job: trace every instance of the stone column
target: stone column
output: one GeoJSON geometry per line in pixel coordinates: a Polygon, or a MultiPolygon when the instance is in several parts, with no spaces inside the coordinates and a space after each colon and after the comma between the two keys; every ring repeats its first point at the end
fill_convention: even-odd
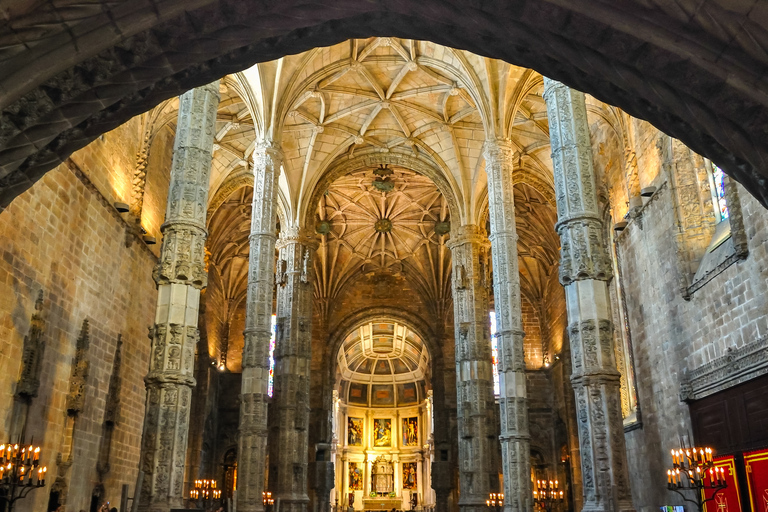
{"type": "Polygon", "coordinates": [[[489,243],[482,228],[475,225],[467,225],[459,228],[456,237],[450,241],[453,263],[453,282],[457,400],[460,498],[459,505],[462,512],[474,512],[488,509],[485,504],[490,490],[490,476],[496,478],[490,451],[494,443],[490,422],[494,403],[487,280],[487,250],[489,243]]]}
{"type": "Polygon", "coordinates": [[[277,245],[279,249],[276,277],[277,283],[277,336],[275,354],[273,409],[276,415],[274,424],[279,426],[274,440],[270,440],[270,462],[277,469],[275,477],[276,487],[272,490],[280,501],[280,511],[285,512],[306,512],[309,499],[307,492],[310,362],[311,356],[312,293],[312,258],[314,250],[312,238],[301,233],[295,228],[283,229],[277,245]]]}
{"type": "Polygon", "coordinates": [[[603,239],[604,227],[599,212],[584,94],[557,82],[545,78],[545,98],[548,113],[558,215],[557,231],[561,240],[560,281],[565,288],[573,371],[571,379],[575,390],[584,495],[584,511],[633,511],[629,486],[620,397],[620,375],[615,362],[608,281],[611,277],[611,262],[603,239]]]}
{"type": "Polygon", "coordinates": [[[155,323],[150,330],[151,346],[150,369],[146,378],[147,400],[140,463],[144,476],[139,509],[146,511],[162,511],[182,507],[185,459],[192,389],[195,385],[194,372],[195,349],[199,335],[198,316],[200,292],[208,284],[203,249],[207,238],[206,221],[209,181],[216,116],[219,100],[218,81],[187,92],[180,97],[179,110],[165,221],[161,228],[163,235],[160,261],[152,273],[158,289],[155,323]]]}
{"type": "Polygon", "coordinates": [[[449,498],[453,490],[454,480],[454,465],[455,455],[452,456],[450,432],[451,418],[446,404],[445,367],[442,358],[433,360],[433,407],[434,423],[436,427],[433,431],[434,441],[434,459],[430,468],[431,486],[435,493],[435,506],[438,511],[449,511],[449,498]]]}
{"type": "Polygon", "coordinates": [[[520,288],[512,175],[514,150],[508,141],[495,140],[486,142],[484,154],[488,179],[488,191],[490,226],[490,235],[493,263],[494,298],[499,356],[498,366],[500,390],[500,436],[504,481],[505,511],[526,511],[531,509],[530,444],[527,403],[520,288]]]}
{"type": "Polygon", "coordinates": [[[243,365],[239,428],[237,511],[248,512],[263,510],[262,496],[267,445],[267,410],[269,371],[269,344],[271,336],[271,320],[273,300],[278,178],[283,157],[282,151],[275,145],[265,142],[258,143],[253,155],[254,187],[251,225],[247,297],[246,302],[246,325],[244,333],[243,365]]]}

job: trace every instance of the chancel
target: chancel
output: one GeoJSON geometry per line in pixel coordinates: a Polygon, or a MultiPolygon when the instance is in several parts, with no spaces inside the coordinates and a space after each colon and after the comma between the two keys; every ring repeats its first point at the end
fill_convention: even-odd
{"type": "Polygon", "coordinates": [[[193,508],[231,512],[480,511],[649,512],[690,502],[710,512],[759,510],[768,495],[768,218],[768,99],[763,79],[766,5],[680,0],[674,10],[627,0],[625,8],[583,0],[472,4],[452,1],[263,3],[218,0],[118,3],[32,0],[5,5],[0,54],[0,269],[0,441],[23,447],[0,466],[0,511],[98,511],[167,512],[193,508]]]}

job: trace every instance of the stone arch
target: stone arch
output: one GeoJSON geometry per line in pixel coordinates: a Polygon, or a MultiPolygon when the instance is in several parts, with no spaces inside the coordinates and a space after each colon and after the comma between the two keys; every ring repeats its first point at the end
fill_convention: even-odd
{"type": "Polygon", "coordinates": [[[145,4],[120,5],[120,13],[96,3],[77,10],[54,6],[49,23],[37,0],[10,7],[3,22],[0,61],[5,72],[0,82],[3,124],[0,128],[0,208],[4,206],[72,152],[161,101],[252,64],[365,35],[384,35],[428,40],[529,67],[645,119],[719,164],[764,203],[768,204],[766,123],[768,106],[763,77],[768,57],[746,46],[768,40],[760,9],[713,0],[684,0],[676,13],[635,1],[622,5],[586,0],[536,2],[523,0],[513,6],[501,1],[474,5],[438,0],[362,4],[354,0],[340,0],[328,5],[287,1],[268,11],[259,3],[234,3],[223,0],[169,1],[162,11],[147,16],[145,4]],[[733,32],[746,36],[734,40],[733,32]]]}

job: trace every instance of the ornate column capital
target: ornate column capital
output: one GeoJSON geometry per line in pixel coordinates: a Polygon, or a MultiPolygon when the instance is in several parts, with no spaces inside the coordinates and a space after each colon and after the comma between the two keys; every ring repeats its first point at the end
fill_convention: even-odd
{"type": "Polygon", "coordinates": [[[309,229],[292,226],[290,227],[283,227],[276,242],[276,247],[278,250],[292,244],[299,244],[314,251],[318,248],[320,244],[314,231],[309,229]]]}
{"type": "Polygon", "coordinates": [[[487,233],[483,227],[472,224],[460,226],[457,230],[455,237],[451,237],[445,244],[452,250],[457,247],[466,244],[476,244],[484,248],[489,248],[491,243],[488,237],[487,233]]]}
{"type": "Polygon", "coordinates": [[[284,153],[279,143],[261,138],[255,145],[252,155],[252,159],[255,173],[256,169],[261,169],[269,167],[274,168],[275,172],[278,176],[284,159],[284,153]]]}
{"type": "Polygon", "coordinates": [[[511,168],[514,167],[515,160],[519,158],[519,153],[515,151],[515,147],[511,140],[498,138],[496,139],[487,139],[484,144],[483,149],[483,155],[487,162],[499,162],[511,168]]]}

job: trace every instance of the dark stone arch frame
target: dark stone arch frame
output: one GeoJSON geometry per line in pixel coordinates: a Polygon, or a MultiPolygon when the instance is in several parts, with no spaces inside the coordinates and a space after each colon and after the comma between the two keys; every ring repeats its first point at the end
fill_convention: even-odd
{"type": "MultiPolygon", "coordinates": [[[[222,0],[192,5],[185,10],[174,4],[143,18],[128,8],[124,27],[101,11],[58,33],[53,29],[35,41],[35,30],[14,33],[11,55],[5,62],[8,82],[0,85],[6,93],[0,125],[0,209],[75,150],[163,100],[251,65],[350,38],[376,35],[426,39],[529,67],[618,106],[635,116],[647,120],[701,154],[711,158],[767,206],[768,106],[763,84],[768,61],[741,41],[768,40],[759,12],[730,10],[714,0],[707,0],[679,18],[634,2],[543,1],[523,0],[468,6],[456,1],[427,0],[411,3],[382,1],[368,4],[345,0],[309,8],[297,1],[286,1],[266,13],[260,4],[222,0]],[[75,34],[110,41],[99,48],[83,48],[71,67],[51,66],[59,52],[73,52],[75,34]],[[741,38],[725,38],[729,32],[747,34],[741,38]]],[[[21,19],[0,24],[0,33],[10,34],[11,23],[21,19]]]]}

